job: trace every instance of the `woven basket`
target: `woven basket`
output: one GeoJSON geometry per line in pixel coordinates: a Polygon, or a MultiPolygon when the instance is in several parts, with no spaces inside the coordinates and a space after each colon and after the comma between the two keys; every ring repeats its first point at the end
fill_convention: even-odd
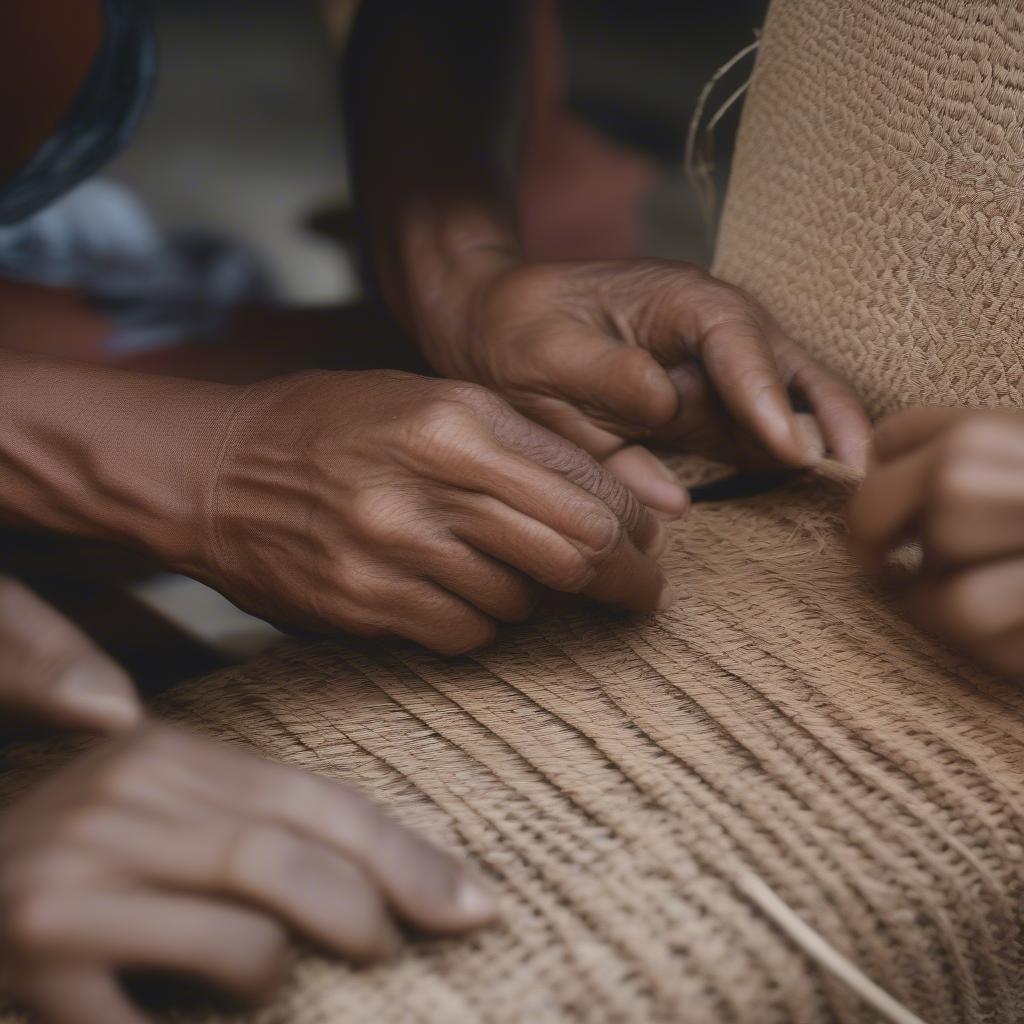
{"type": "MultiPolygon", "coordinates": [[[[929,1024],[1024,1020],[1024,698],[1016,687],[977,670],[907,624],[883,594],[858,577],[843,550],[843,486],[808,478],[750,500],[699,506],[675,537],[665,564],[681,598],[667,614],[645,621],[619,619],[597,609],[560,605],[477,657],[445,661],[405,645],[301,644],[175,691],[159,707],[165,717],[362,787],[403,819],[477,862],[502,897],[504,925],[465,940],[411,943],[398,965],[366,971],[304,952],[291,988],[251,1020],[295,1024],[541,1024],[566,1021],[779,1024],[880,1019],[791,940],[750,896],[749,878],[759,878],[817,933],[929,1024]]],[[[1019,402],[1022,120],[1024,105],[1024,14],[1015,2],[776,0],[755,71],[721,235],[718,270],[766,299],[788,328],[861,386],[875,412],[921,401],[997,404],[1019,402]]],[[[34,771],[45,757],[36,749],[23,755],[34,771]]]]}

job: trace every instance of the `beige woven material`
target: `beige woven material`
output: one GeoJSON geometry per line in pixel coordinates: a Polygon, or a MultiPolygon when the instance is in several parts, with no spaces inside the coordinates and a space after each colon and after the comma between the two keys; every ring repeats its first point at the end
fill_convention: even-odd
{"type": "MultiPolygon", "coordinates": [[[[315,771],[357,783],[402,818],[477,861],[505,902],[505,925],[468,940],[412,944],[396,967],[358,971],[308,953],[279,1003],[252,1020],[296,1024],[428,1024],[679,1021],[688,1024],[818,1024],[878,1019],[794,945],[736,885],[750,871],[879,985],[931,1024],[1010,1024],[1024,1019],[1024,700],[1016,686],[988,677],[918,633],[856,575],[843,550],[841,513],[849,482],[815,477],[743,502],[700,506],[675,536],[665,564],[680,596],[673,610],[649,621],[621,620],[594,609],[563,605],[474,658],[445,661],[404,645],[295,644],[268,658],[177,690],[160,707],[165,716],[315,771]]],[[[1021,229],[1014,193],[1024,82],[1023,16],[1012,3],[776,0],[756,71],[723,228],[719,268],[761,295],[794,331],[855,377],[878,410],[925,399],[995,403],[1015,400],[1019,370],[1015,273],[1021,229]]]]}
{"type": "Polygon", "coordinates": [[[1023,373],[1021,337],[1024,320],[1024,192],[1024,5],[1012,0],[776,0],[772,8],[747,104],[718,246],[716,272],[762,296],[793,334],[862,388],[873,414],[913,404],[1020,405],[1023,373]]]}

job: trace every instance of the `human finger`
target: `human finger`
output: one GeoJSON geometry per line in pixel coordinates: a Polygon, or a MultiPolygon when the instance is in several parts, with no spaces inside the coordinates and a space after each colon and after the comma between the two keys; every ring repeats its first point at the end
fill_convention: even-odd
{"type": "Polygon", "coordinates": [[[381,621],[389,632],[413,641],[434,652],[446,656],[462,655],[489,645],[496,638],[497,628],[493,619],[468,601],[430,580],[404,576],[387,580],[377,592],[380,596],[381,621]]]}
{"type": "MultiPolygon", "coordinates": [[[[297,899],[309,906],[308,914],[333,913],[346,905],[332,882],[332,869],[343,859],[366,873],[370,880],[365,886],[412,924],[430,931],[463,931],[485,924],[496,915],[496,904],[477,877],[456,859],[386,815],[380,807],[355,790],[322,777],[173,732],[168,737],[170,756],[188,757],[191,802],[183,806],[182,818],[164,826],[152,821],[149,833],[133,840],[134,862],[140,872],[159,871],[161,880],[173,885],[223,887],[226,883],[246,886],[269,885],[279,900],[297,899]],[[197,805],[207,806],[211,812],[200,818],[197,805]],[[294,866],[308,863],[309,870],[294,866]]],[[[351,888],[354,877],[342,867],[340,881],[343,890],[351,888]]],[[[126,830],[119,831],[117,849],[126,849],[126,830]]]]}
{"type": "Polygon", "coordinates": [[[151,970],[181,974],[204,979],[220,989],[247,1000],[264,999],[283,978],[287,962],[286,932],[280,925],[254,910],[226,902],[185,894],[95,888],[71,892],[56,890],[36,903],[30,921],[22,926],[21,946],[50,960],[94,963],[117,970],[151,970]]]}
{"type": "Polygon", "coordinates": [[[531,615],[539,600],[539,589],[537,584],[509,566],[485,554],[451,534],[437,538],[430,546],[419,549],[408,563],[408,567],[436,583],[488,617],[504,622],[522,622],[531,615]]]}
{"type": "Polygon", "coordinates": [[[132,1005],[111,973],[94,966],[72,963],[34,972],[23,981],[21,999],[35,1013],[40,1024],[149,1024],[149,1019],[132,1005]]]}
{"type": "Polygon", "coordinates": [[[885,417],[876,427],[873,437],[874,456],[881,462],[891,461],[930,441],[946,429],[971,414],[977,415],[976,411],[959,408],[933,407],[922,407],[903,410],[885,417]]]}
{"type": "Polygon", "coordinates": [[[666,606],[671,594],[665,578],[655,561],[668,543],[664,526],[651,543],[648,554],[640,554],[620,530],[608,525],[603,532],[592,530],[590,541],[578,541],[487,495],[466,495],[461,500],[462,513],[453,512],[452,531],[471,545],[514,567],[550,589],[565,593],[582,595],[628,610],[647,612],[666,606]]]}
{"type": "Polygon", "coordinates": [[[795,415],[784,380],[769,343],[769,334],[774,328],[771,319],[758,305],[737,289],[705,275],[695,278],[691,274],[675,302],[664,304],[662,316],[666,321],[655,330],[663,336],[669,323],[681,340],[679,355],[671,363],[682,362],[684,354],[698,357],[724,405],[735,418],[761,441],[769,451],[787,465],[805,466],[809,459],[795,421],[795,415]]]}
{"type": "Polygon", "coordinates": [[[936,451],[929,445],[895,461],[883,464],[872,471],[851,500],[848,511],[849,536],[852,549],[864,564],[876,568],[884,562],[885,555],[910,535],[929,497],[927,487],[936,459],[936,451]]]}
{"type": "MultiPolygon", "coordinates": [[[[643,504],[670,519],[676,519],[686,514],[690,507],[689,493],[680,483],[675,473],[649,449],[640,445],[626,445],[601,461],[604,468],[615,475],[643,504]]],[[[650,552],[656,558],[655,552],[650,552]]]]}
{"type": "Polygon", "coordinates": [[[986,663],[1004,672],[1019,674],[1024,671],[1021,640],[1024,612],[1024,558],[1014,558],[977,566],[936,577],[925,576],[914,587],[909,596],[912,613],[928,629],[957,646],[964,648],[986,663]]]}
{"type": "Polygon", "coordinates": [[[614,518],[638,551],[645,552],[660,543],[663,527],[658,518],[609,472],[587,453],[550,431],[518,416],[515,421],[499,420],[495,425],[495,437],[513,457],[494,461],[491,466],[493,475],[478,489],[543,522],[562,533],[586,544],[592,542],[596,533],[615,531],[614,518]]]}
{"type": "Polygon", "coordinates": [[[789,376],[789,389],[805,398],[813,411],[828,451],[839,461],[856,470],[866,472],[870,458],[872,438],[872,425],[861,401],[847,384],[808,355],[776,329],[777,340],[774,347],[784,376],[789,376]]]}
{"type": "Polygon", "coordinates": [[[138,722],[143,712],[136,692],[126,673],[99,649],[67,619],[14,579],[0,576],[0,701],[15,716],[68,728],[113,731],[129,728],[138,722]]]}
{"type": "Polygon", "coordinates": [[[591,329],[560,324],[534,341],[527,353],[535,385],[570,401],[587,414],[624,436],[642,434],[667,422],[676,413],[677,395],[665,370],[649,352],[637,346],[623,343],[591,329]]]}
{"type": "Polygon", "coordinates": [[[478,388],[464,388],[435,415],[427,464],[417,467],[420,473],[429,473],[444,489],[454,487],[490,495],[583,545],[591,543],[595,536],[624,531],[641,552],[657,541],[663,528],[656,516],[586,452],[559,435],[525,418],[491,393],[478,388]]]}
{"type": "Polygon", "coordinates": [[[527,415],[580,447],[592,456],[627,487],[642,504],[664,518],[676,519],[689,508],[689,494],[672,473],[667,473],[660,460],[653,456],[647,459],[647,451],[642,446],[625,444],[621,435],[600,426],[580,410],[559,399],[535,397],[521,408],[527,415]]]}
{"type": "Polygon", "coordinates": [[[1009,557],[1024,551],[1024,460],[1011,466],[980,455],[975,458],[959,459],[935,475],[931,483],[927,505],[922,514],[921,535],[927,556],[949,567],[1009,557]]]}

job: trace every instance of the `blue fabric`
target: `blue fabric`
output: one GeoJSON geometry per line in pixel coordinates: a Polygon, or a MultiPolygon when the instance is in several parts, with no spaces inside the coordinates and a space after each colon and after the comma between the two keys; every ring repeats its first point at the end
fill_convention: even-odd
{"type": "Polygon", "coordinates": [[[95,173],[127,142],[134,132],[149,100],[157,72],[157,49],[155,33],[146,0],[103,0],[106,29],[104,41],[92,69],[57,131],[18,172],[13,180],[0,188],[0,225],[11,225],[23,221],[95,173]]]}
{"type": "Polygon", "coordinates": [[[223,329],[234,307],[269,298],[269,283],[259,262],[243,248],[203,235],[166,237],[150,219],[144,207],[124,188],[92,177],[131,138],[147,105],[157,73],[157,46],[146,0],[103,0],[106,31],[99,55],[57,131],[0,191],[0,278],[78,289],[114,323],[107,347],[116,353],[137,352],[210,336],[223,329]]]}

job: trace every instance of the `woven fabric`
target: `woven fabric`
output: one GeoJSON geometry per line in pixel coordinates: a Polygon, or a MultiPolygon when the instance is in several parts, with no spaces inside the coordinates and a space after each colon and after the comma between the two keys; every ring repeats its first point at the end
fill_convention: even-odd
{"type": "MultiPolygon", "coordinates": [[[[157,709],[169,718],[300,766],[360,785],[402,819],[476,861],[504,901],[504,925],[464,940],[411,943],[397,966],[360,971],[304,951],[293,983],[274,1006],[250,1018],[262,1024],[434,1024],[685,1021],[689,1024],[816,1024],[878,1021],[845,987],[818,968],[743,894],[742,879],[752,872],[835,947],[929,1024],[1014,1024],[1024,1017],[1024,702],[1019,686],[987,676],[905,623],[894,604],[857,575],[844,551],[842,517],[848,481],[814,477],[748,500],[699,506],[674,536],[665,567],[680,596],[671,611],[641,622],[565,603],[473,658],[444,660],[402,644],[295,643],[262,660],[176,690],[157,709]]],[[[776,0],[749,100],[722,232],[719,269],[757,292],[790,328],[863,387],[876,411],[924,399],[992,403],[1016,401],[1015,278],[1007,273],[1019,238],[1011,190],[1024,81],[1024,48],[1013,41],[1022,16],[1010,2],[776,0]]],[[[43,754],[23,755],[34,772],[43,754]]]]}
{"type": "Polygon", "coordinates": [[[1024,369],[1020,339],[1024,315],[1024,218],[1021,214],[1024,156],[1024,6],[1011,0],[776,0],[772,7],[746,108],[719,237],[715,272],[765,298],[785,328],[861,389],[873,414],[918,404],[1019,406],[1024,369]]]}
{"type": "Polygon", "coordinates": [[[407,645],[296,643],[265,659],[177,689],[157,709],[165,717],[302,767],[358,784],[407,822],[473,859],[490,878],[504,904],[504,925],[466,940],[412,943],[396,966],[359,971],[304,953],[293,985],[272,1008],[250,1019],[268,1024],[435,1024],[683,1021],[692,1024],[876,1021],[844,987],[819,971],[742,893],[735,883],[751,870],[826,938],[928,1022],[1018,1022],[1024,1001],[1024,820],[1024,699],[1017,688],[984,676],[919,634],[853,574],[840,540],[842,489],[813,479],[742,502],[700,506],[674,537],[666,566],[681,595],[675,608],[653,620],[635,621],[572,605],[549,609],[538,624],[512,631],[479,657],[445,661],[407,645]]]}

